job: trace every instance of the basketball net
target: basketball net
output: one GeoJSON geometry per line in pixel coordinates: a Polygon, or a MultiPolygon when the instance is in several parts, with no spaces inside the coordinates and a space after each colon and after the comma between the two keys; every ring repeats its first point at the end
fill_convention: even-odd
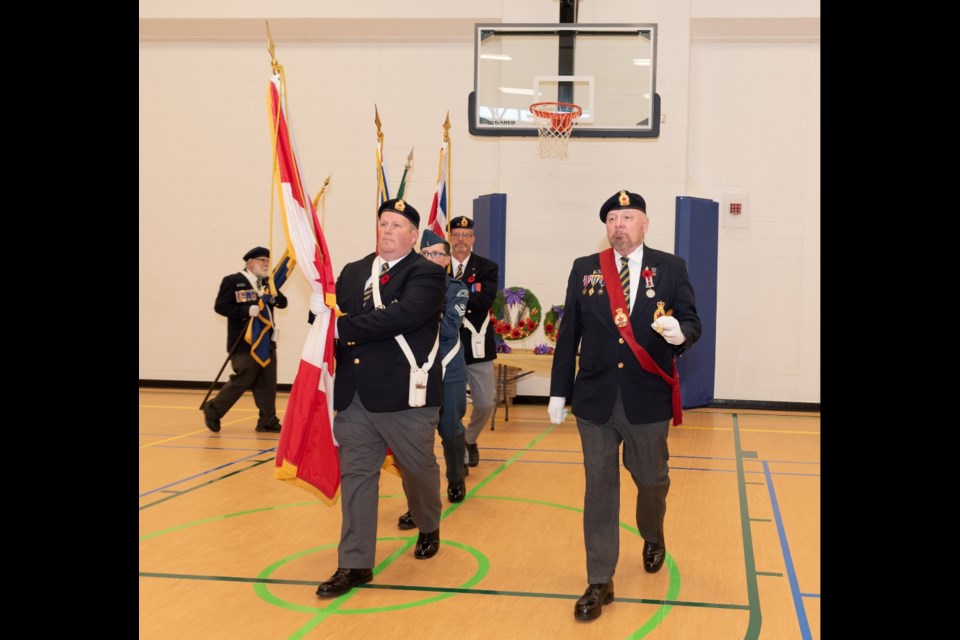
{"type": "Polygon", "coordinates": [[[559,102],[541,102],[530,105],[530,111],[538,131],[539,145],[539,157],[545,159],[567,159],[569,139],[575,122],[582,114],[582,108],[576,104],[559,102]]]}

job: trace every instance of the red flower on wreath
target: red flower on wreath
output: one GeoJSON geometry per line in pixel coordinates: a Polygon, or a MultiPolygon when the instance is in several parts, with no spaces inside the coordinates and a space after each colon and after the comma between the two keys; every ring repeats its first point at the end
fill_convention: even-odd
{"type": "Polygon", "coordinates": [[[554,325],[548,322],[546,322],[544,327],[545,333],[548,335],[552,334],[554,330],[554,325]]]}
{"type": "Polygon", "coordinates": [[[386,285],[391,277],[387,273],[380,278],[380,284],[382,285],[386,285]]]}

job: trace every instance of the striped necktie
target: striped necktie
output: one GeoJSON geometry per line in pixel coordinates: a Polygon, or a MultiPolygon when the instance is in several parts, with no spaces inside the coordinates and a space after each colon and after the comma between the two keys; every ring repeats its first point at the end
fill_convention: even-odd
{"type": "MultiPolygon", "coordinates": [[[[365,308],[372,298],[372,289],[373,281],[371,278],[371,281],[365,289],[363,293],[363,305],[365,308]]],[[[390,267],[388,263],[384,262],[381,267],[380,273],[381,275],[387,272],[390,267]]]]}
{"type": "Polygon", "coordinates": [[[460,263],[457,270],[455,277],[456,280],[461,280],[463,275],[463,263],[460,263]]]}
{"type": "Polygon", "coordinates": [[[625,256],[620,258],[622,266],[619,273],[626,303],[629,308],[630,302],[630,272],[628,264],[629,262],[629,258],[625,256]]]}

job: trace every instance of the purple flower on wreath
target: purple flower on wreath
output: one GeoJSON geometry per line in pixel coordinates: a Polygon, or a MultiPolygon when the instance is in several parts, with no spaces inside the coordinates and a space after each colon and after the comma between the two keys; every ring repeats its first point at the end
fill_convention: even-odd
{"type": "Polygon", "coordinates": [[[512,348],[501,340],[497,342],[496,348],[496,352],[501,353],[506,353],[508,354],[512,352],[512,348]]]}
{"type": "Polygon", "coordinates": [[[533,350],[534,355],[546,355],[553,354],[555,350],[554,348],[546,344],[539,344],[533,350]]]}
{"type": "Polygon", "coordinates": [[[557,315],[557,322],[562,320],[564,312],[564,305],[554,305],[551,309],[553,313],[557,315]]]}
{"type": "Polygon", "coordinates": [[[504,289],[505,303],[509,305],[512,304],[522,304],[526,293],[525,288],[517,288],[513,289],[504,289]]]}

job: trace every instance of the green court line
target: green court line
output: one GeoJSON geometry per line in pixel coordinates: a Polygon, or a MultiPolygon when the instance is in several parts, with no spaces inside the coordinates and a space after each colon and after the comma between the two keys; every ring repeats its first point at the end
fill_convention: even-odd
{"type": "Polygon", "coordinates": [[[737,414],[732,414],[736,469],[738,481],[738,491],[742,530],[747,592],[750,614],[744,640],[756,640],[759,636],[762,624],[762,615],[760,604],[756,568],[752,540],[752,535],[746,489],[746,485],[739,429],[739,423],[737,414]]]}
{"type": "MultiPolygon", "coordinates": [[[[358,591],[354,590],[334,599],[319,614],[316,609],[283,603],[268,591],[266,584],[301,584],[301,581],[286,581],[270,580],[266,576],[276,568],[301,556],[325,548],[336,547],[337,543],[305,550],[271,565],[255,579],[223,578],[228,581],[247,581],[253,583],[255,591],[265,600],[278,606],[317,613],[314,617],[290,636],[290,640],[300,640],[330,615],[345,613],[369,613],[423,605],[461,593],[578,599],[580,595],[527,593],[467,589],[486,575],[489,564],[480,552],[454,541],[441,540],[441,544],[462,548],[477,557],[481,567],[477,574],[460,588],[435,588],[364,584],[357,588],[390,589],[433,592],[438,594],[429,599],[381,608],[357,610],[340,609],[358,591]]],[[[686,602],[677,600],[681,584],[679,570],[672,556],[667,552],[665,563],[670,576],[666,599],[616,598],[621,602],[659,605],[657,611],[639,628],[627,637],[628,640],[639,640],[658,627],[674,606],[700,607],[751,611],[751,625],[755,614],[759,621],[758,597],[751,597],[747,605],[686,602]]],[[[468,492],[468,497],[530,503],[582,513],[582,509],[557,503],[502,496],[478,496],[474,494],[518,460],[557,427],[553,424],[495,469],[468,492]]],[[[282,508],[297,506],[323,506],[320,502],[312,501],[267,507],[213,517],[140,536],[141,542],[160,535],[210,522],[282,508]]],[[[407,544],[402,545],[374,568],[375,577],[414,544],[415,536],[404,537],[382,538],[377,540],[401,540],[407,544]]],[[[741,514],[746,513],[743,461],[739,451],[739,433],[735,425],[734,432],[738,451],[736,457],[741,503],[741,514]]],[[[745,538],[745,555],[749,568],[753,568],[752,543],[748,546],[749,530],[748,523],[745,538]]],[[[200,486],[221,480],[269,461],[267,460],[231,473],[200,486]]],[[[441,514],[441,520],[459,508],[464,502],[451,505],[441,514]]],[[[640,532],[634,527],[621,522],[620,527],[638,536],[640,532]]],[[[143,577],[175,577],[157,573],[140,572],[143,577]]],[[[748,572],[748,595],[750,589],[748,572]]],[[[754,580],[754,595],[757,587],[754,580]]]]}
{"type": "Polygon", "coordinates": [[[761,482],[750,481],[746,481],[745,484],[752,485],[765,486],[765,483],[761,482]]]}
{"type": "Polygon", "coordinates": [[[772,519],[768,518],[759,518],[751,517],[750,520],[752,522],[772,522],[772,519]]]}
{"type": "Polygon", "coordinates": [[[759,571],[755,573],[757,574],[755,575],[760,576],[783,577],[783,573],[777,572],[767,572],[759,571]]]}

